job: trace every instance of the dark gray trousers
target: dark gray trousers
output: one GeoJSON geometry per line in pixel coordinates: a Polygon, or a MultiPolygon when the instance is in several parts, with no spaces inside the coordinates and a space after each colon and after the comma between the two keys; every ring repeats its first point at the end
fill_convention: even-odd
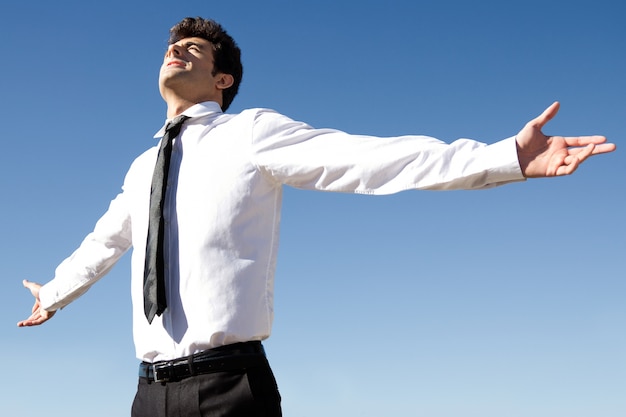
{"type": "Polygon", "coordinates": [[[139,378],[138,389],[132,407],[132,417],[282,417],[280,398],[275,378],[266,360],[265,365],[246,368],[241,370],[210,373],[193,376],[174,382],[167,382],[163,383],[150,381],[146,378],[139,378]]]}

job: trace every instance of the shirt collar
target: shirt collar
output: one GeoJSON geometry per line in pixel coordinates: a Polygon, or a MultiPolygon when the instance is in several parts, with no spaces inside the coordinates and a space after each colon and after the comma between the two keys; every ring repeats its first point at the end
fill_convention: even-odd
{"type": "MultiPolygon", "coordinates": [[[[196,118],[216,113],[222,113],[220,105],[216,102],[211,101],[207,101],[196,104],[182,112],[181,114],[185,115],[191,118],[196,118]]],[[[154,136],[154,138],[161,138],[164,134],[166,125],[173,119],[166,119],[166,120],[161,128],[154,136]]]]}

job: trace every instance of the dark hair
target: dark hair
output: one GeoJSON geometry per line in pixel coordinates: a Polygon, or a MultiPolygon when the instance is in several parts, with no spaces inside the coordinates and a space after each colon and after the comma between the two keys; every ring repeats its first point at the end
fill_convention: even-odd
{"type": "Polygon", "coordinates": [[[242,79],[243,71],[241,60],[241,52],[235,41],[223,28],[219,23],[209,19],[186,17],[170,29],[169,45],[175,43],[182,39],[190,37],[198,37],[209,41],[213,47],[214,69],[213,75],[220,73],[228,74],[234,77],[233,85],[222,92],[222,110],[226,111],[237,94],[242,79]]]}

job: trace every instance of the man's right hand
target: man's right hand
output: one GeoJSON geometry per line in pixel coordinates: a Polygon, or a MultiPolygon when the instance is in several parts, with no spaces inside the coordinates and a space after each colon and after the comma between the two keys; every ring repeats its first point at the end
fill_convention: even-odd
{"type": "Polygon", "coordinates": [[[37,283],[24,280],[23,284],[25,288],[29,289],[35,300],[31,316],[25,320],[18,322],[17,325],[19,327],[23,327],[34,326],[42,324],[48,320],[53,317],[56,311],[50,311],[44,310],[41,306],[39,296],[39,292],[41,285],[37,283]]]}

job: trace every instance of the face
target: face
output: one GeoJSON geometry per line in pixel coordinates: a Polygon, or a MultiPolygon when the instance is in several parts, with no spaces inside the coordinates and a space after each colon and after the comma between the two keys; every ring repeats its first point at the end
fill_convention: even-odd
{"type": "Polygon", "coordinates": [[[166,100],[168,95],[172,93],[188,100],[197,102],[211,100],[221,102],[222,95],[221,90],[228,87],[227,75],[219,73],[212,75],[214,69],[212,44],[203,38],[191,37],[182,39],[168,47],[160,70],[159,85],[161,93],[166,100]]]}

